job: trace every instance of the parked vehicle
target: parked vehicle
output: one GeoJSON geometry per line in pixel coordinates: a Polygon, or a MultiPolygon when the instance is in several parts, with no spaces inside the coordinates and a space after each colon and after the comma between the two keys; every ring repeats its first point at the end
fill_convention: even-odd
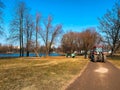
{"type": "Polygon", "coordinates": [[[68,53],[67,52],[66,57],[70,57],[75,58],[75,53],[68,53]]]}

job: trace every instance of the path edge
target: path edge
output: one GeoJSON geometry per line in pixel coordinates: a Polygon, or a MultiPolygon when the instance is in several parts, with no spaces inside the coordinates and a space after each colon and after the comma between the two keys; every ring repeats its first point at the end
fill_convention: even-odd
{"type": "Polygon", "coordinates": [[[63,87],[63,90],[66,90],[77,78],[81,76],[84,71],[85,71],[88,66],[88,65],[90,62],[89,60],[87,63],[83,68],[78,75],[73,78],[67,85],[63,87]]]}
{"type": "Polygon", "coordinates": [[[116,65],[114,65],[110,60],[106,60],[111,64],[113,64],[111,65],[120,70],[120,67],[116,65]]]}

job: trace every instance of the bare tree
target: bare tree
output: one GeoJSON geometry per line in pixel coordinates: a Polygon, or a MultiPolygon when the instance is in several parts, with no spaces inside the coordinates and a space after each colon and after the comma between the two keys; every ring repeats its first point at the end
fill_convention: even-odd
{"type": "Polygon", "coordinates": [[[0,35],[1,35],[4,33],[3,28],[3,24],[2,26],[3,23],[2,13],[3,14],[2,8],[3,10],[5,6],[3,2],[0,1],[0,35]]]}
{"type": "Polygon", "coordinates": [[[76,40],[77,44],[77,51],[81,53],[81,52],[83,48],[82,49],[83,45],[82,47],[83,44],[82,43],[82,39],[81,35],[82,37],[82,32],[81,34],[80,32],[76,34],[76,38],[77,42],[76,40]]]}
{"type": "Polygon", "coordinates": [[[27,16],[26,14],[25,23],[25,29],[26,43],[26,48],[27,56],[29,56],[30,49],[32,44],[32,38],[34,31],[34,23],[32,19],[32,17],[29,13],[27,16]]]}
{"type": "Polygon", "coordinates": [[[100,43],[102,39],[100,35],[100,34],[97,33],[95,29],[94,29],[88,28],[90,29],[87,29],[81,33],[82,49],[85,51],[85,58],[87,58],[87,53],[89,49],[90,51],[91,47],[92,49],[95,44],[99,44],[100,43]]]}
{"type": "Polygon", "coordinates": [[[10,39],[15,40],[19,40],[20,48],[20,56],[24,56],[24,40],[23,42],[24,35],[24,28],[25,28],[24,24],[25,20],[24,22],[25,18],[25,16],[27,12],[28,9],[25,3],[23,2],[18,2],[18,3],[15,9],[15,15],[14,13],[15,17],[14,15],[13,19],[11,23],[10,31],[11,35],[10,33],[10,39]]]}
{"type": "Polygon", "coordinates": [[[102,40],[101,36],[97,33],[95,29],[89,28],[84,31],[79,33],[71,32],[68,33],[63,35],[61,43],[63,51],[66,53],[71,53],[75,51],[79,51],[84,50],[85,52],[85,59],[87,56],[88,49],[89,50],[96,44],[100,43],[101,39],[102,40]]]}
{"type": "Polygon", "coordinates": [[[45,45],[46,49],[46,55],[48,56],[50,52],[51,47],[53,44],[55,40],[62,31],[62,25],[56,25],[54,28],[52,25],[52,17],[50,16],[49,15],[47,19],[44,23],[45,27],[45,29],[41,29],[39,33],[45,45]]]}
{"type": "Polygon", "coordinates": [[[36,36],[35,34],[36,38],[36,46],[34,50],[34,52],[35,52],[37,57],[39,57],[38,50],[38,33],[40,29],[40,24],[39,26],[40,22],[40,18],[41,16],[38,12],[36,15],[36,36]]]}
{"type": "Polygon", "coordinates": [[[116,51],[119,47],[120,49],[120,2],[116,2],[113,8],[111,9],[113,10],[107,10],[106,14],[101,18],[99,18],[99,24],[100,22],[99,28],[102,32],[105,38],[105,42],[107,42],[111,49],[111,53],[112,51],[111,55],[113,55],[116,51]]]}
{"type": "Polygon", "coordinates": [[[68,33],[63,35],[61,42],[62,47],[64,52],[67,53],[71,53],[76,50],[77,46],[77,33],[73,32],[68,32],[68,33]]]}

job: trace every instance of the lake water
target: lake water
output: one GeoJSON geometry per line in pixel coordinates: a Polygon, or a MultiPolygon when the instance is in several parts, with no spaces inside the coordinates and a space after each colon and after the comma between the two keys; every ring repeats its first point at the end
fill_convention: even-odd
{"type": "MultiPolygon", "coordinates": [[[[19,57],[21,55],[18,53],[14,53],[10,54],[0,54],[0,57],[19,57]]],[[[60,54],[56,53],[52,53],[48,56],[60,56],[60,54]]],[[[37,55],[33,53],[30,53],[29,56],[31,57],[35,57],[37,55]]],[[[39,54],[39,56],[45,56],[45,54],[39,54]]],[[[26,54],[23,55],[26,56],[26,54]]]]}

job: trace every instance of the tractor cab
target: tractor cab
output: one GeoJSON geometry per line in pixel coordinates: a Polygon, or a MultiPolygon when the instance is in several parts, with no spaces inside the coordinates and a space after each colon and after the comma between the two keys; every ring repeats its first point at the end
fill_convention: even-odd
{"type": "Polygon", "coordinates": [[[93,50],[95,54],[99,54],[103,52],[103,47],[101,46],[95,46],[94,45],[93,50]]]}

